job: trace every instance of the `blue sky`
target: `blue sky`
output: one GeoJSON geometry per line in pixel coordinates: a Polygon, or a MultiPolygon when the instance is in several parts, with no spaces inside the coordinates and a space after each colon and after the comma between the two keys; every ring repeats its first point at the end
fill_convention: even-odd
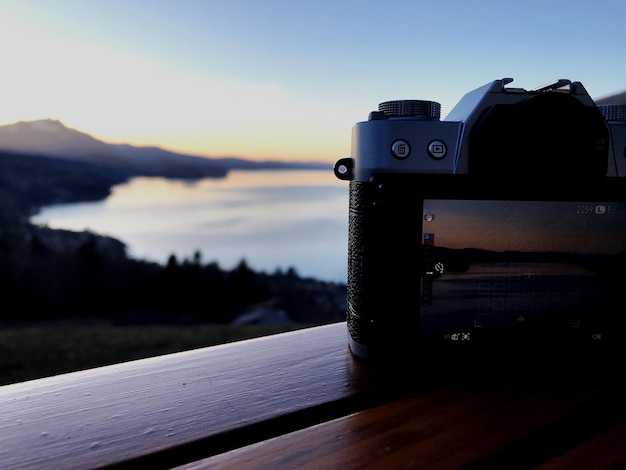
{"type": "Polygon", "coordinates": [[[443,117],[467,91],[499,78],[514,77],[516,87],[533,88],[561,77],[581,81],[595,99],[626,89],[626,1],[410,1],[390,0],[382,1],[175,0],[0,0],[0,55],[3,65],[4,96],[0,102],[0,123],[53,117],[106,141],[158,146],[201,155],[334,161],[350,153],[350,128],[383,101],[393,99],[428,99],[441,102],[443,117]]]}

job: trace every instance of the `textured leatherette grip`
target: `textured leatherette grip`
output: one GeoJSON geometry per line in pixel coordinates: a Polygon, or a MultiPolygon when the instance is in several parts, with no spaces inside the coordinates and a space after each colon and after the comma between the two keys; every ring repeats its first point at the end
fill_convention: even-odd
{"type": "Polygon", "coordinates": [[[353,340],[361,344],[368,344],[372,342],[372,332],[368,331],[372,321],[372,304],[367,300],[368,285],[371,281],[373,267],[371,263],[372,246],[374,234],[371,229],[371,215],[370,210],[372,201],[371,188],[371,183],[365,182],[351,181],[349,193],[349,235],[348,258],[348,277],[347,290],[348,305],[347,320],[348,330],[353,340]]]}
{"type": "Polygon", "coordinates": [[[363,301],[362,294],[363,282],[365,275],[364,271],[365,255],[367,251],[367,239],[368,235],[367,226],[366,208],[368,204],[368,183],[352,181],[350,187],[349,234],[348,259],[348,300],[354,310],[359,311],[363,301]]]}
{"type": "Polygon", "coordinates": [[[417,192],[418,187],[403,175],[375,175],[367,181],[350,181],[348,276],[348,293],[347,324],[352,340],[373,350],[395,350],[396,344],[413,342],[416,336],[419,317],[420,279],[421,268],[420,254],[422,199],[417,192]]]}

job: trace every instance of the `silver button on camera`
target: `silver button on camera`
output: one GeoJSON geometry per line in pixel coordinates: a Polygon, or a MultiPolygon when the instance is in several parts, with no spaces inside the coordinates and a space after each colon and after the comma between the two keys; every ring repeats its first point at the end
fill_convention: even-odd
{"type": "Polygon", "coordinates": [[[447,149],[445,143],[439,140],[433,140],[428,146],[428,152],[429,156],[433,158],[438,160],[443,158],[447,154],[447,149]]]}
{"type": "Polygon", "coordinates": [[[400,159],[404,159],[408,157],[410,153],[410,147],[407,141],[401,140],[396,140],[392,145],[391,149],[392,155],[396,158],[400,159]]]}

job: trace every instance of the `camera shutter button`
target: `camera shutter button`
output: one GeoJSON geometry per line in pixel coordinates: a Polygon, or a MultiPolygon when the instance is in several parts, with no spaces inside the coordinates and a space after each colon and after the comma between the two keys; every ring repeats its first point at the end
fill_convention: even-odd
{"type": "Polygon", "coordinates": [[[439,160],[446,156],[447,150],[445,143],[440,140],[434,140],[429,143],[428,148],[428,153],[431,158],[439,160]]]}

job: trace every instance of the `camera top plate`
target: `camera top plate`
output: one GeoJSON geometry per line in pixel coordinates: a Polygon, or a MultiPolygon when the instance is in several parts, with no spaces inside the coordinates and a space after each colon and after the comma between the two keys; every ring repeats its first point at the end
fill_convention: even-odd
{"type": "Polygon", "coordinates": [[[581,83],[562,79],[532,90],[509,87],[513,79],[505,78],[488,83],[466,94],[443,121],[439,119],[439,104],[433,101],[403,100],[381,103],[379,110],[370,113],[369,120],[355,124],[352,135],[351,165],[346,158],[338,162],[344,172],[336,172],[338,178],[366,181],[375,173],[482,175],[493,177],[523,176],[532,180],[536,178],[576,178],[626,176],[626,121],[615,120],[618,115],[611,111],[610,120],[603,115],[603,108],[597,106],[581,83]]]}

